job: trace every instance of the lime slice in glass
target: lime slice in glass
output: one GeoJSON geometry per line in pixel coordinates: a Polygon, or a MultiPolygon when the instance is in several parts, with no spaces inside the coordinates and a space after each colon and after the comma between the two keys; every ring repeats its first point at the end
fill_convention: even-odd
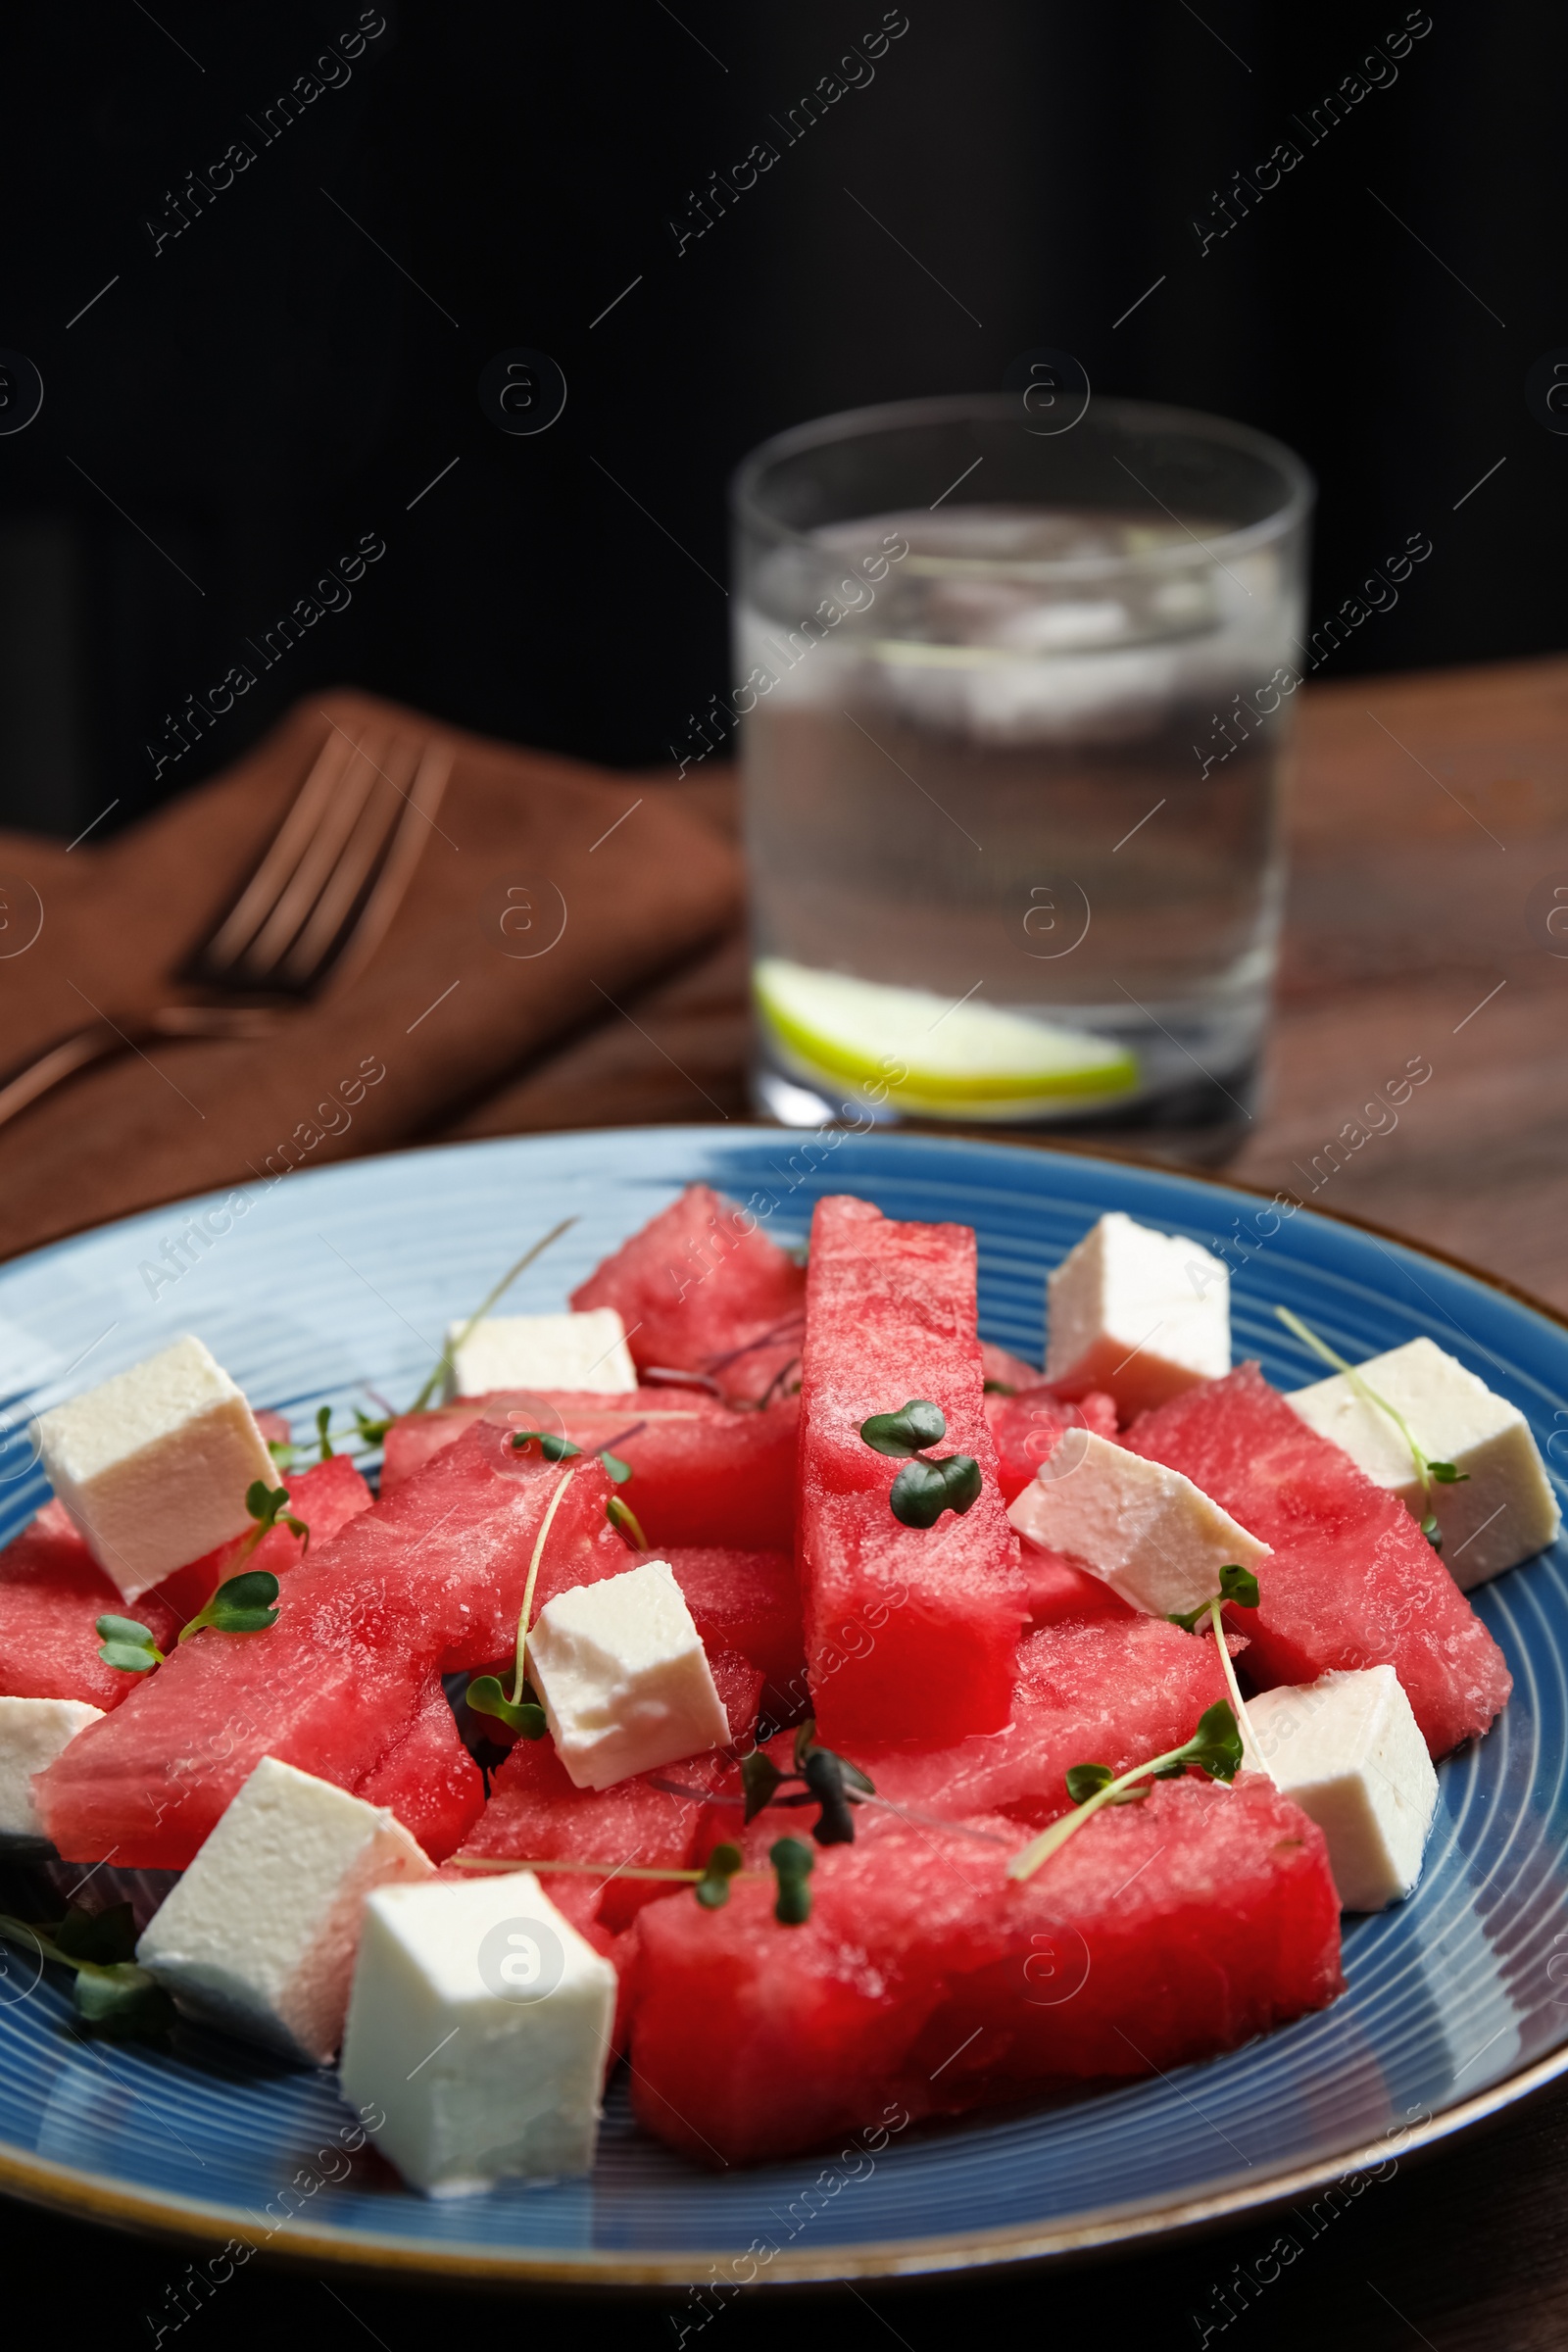
{"type": "Polygon", "coordinates": [[[754,990],[761,1022],[785,1067],[817,1085],[868,1093],[906,1112],[972,1120],[1012,1120],[1126,1099],[1140,1084],[1137,1057],[1112,1040],[987,1005],[973,998],[957,1004],[930,992],[866,981],[766,956],[754,966],[754,990]]]}

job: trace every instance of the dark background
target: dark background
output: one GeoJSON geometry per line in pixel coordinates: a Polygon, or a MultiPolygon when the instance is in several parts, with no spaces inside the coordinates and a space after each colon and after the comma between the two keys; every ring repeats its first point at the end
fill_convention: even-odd
{"type": "Polygon", "coordinates": [[[387,29],[269,146],[249,123],[361,18],[358,5],[115,5],[15,13],[2,40],[9,118],[0,156],[8,248],[0,340],[42,371],[42,412],[0,445],[0,819],[73,836],[115,802],[103,832],[229,761],[301,692],[348,679],[485,731],[620,765],[659,761],[727,676],[725,480],[738,458],[772,430],[842,407],[937,391],[997,387],[1011,357],[1040,344],[1078,354],[1095,385],[1243,417],[1299,448],[1321,481],[1313,621],[1417,530],[1436,548],[1391,611],[1360,626],[1324,674],[1529,655],[1568,638],[1568,596],[1553,519],[1568,446],[1530,417],[1525,373],[1568,336],[1562,269],[1564,22],[1511,7],[1444,7],[1383,86],[1312,148],[1291,122],[1407,19],[1397,2],[1330,11],[1047,0],[908,0],[908,30],[793,147],[770,124],[883,21],[879,0],[738,8],[698,0],[563,8],[386,5],[387,29]],[[570,388],[561,421],[537,438],[507,437],[480,413],[475,383],[487,359],[518,344],[553,354],[570,388]],[[335,612],[265,673],[246,650],[368,530],[388,549],[335,612]],[[1279,186],[1201,256],[1189,222],[1287,136],[1306,152],[1279,186]],[[763,136],[779,162],[678,257],[667,220],[763,136]],[[243,660],[259,684],[154,779],[166,718],[243,660]],[[154,253],[172,196],[238,138],[257,160],[154,253]]]}

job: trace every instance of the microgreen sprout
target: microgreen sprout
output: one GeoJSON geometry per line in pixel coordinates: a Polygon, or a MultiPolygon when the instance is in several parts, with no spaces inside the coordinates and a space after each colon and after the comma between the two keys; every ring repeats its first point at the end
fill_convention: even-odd
{"type": "Polygon", "coordinates": [[[742,1867],[744,1858],[741,1848],[726,1841],[715,1846],[694,1889],[698,1902],[706,1908],[718,1909],[728,1902],[730,1889],[730,1881],[742,1867]]]}
{"type": "Polygon", "coordinates": [[[853,1842],[855,1832],[851,1805],[875,1794],[874,1783],[859,1767],[816,1742],[813,1720],[808,1719],[797,1731],[794,1746],[794,1771],[784,1774],[762,1748],[754,1749],[740,1764],[746,1824],[771,1804],[799,1807],[816,1803],[820,1814],[812,1829],[813,1840],[822,1845],[853,1842]],[[796,1782],[801,1790],[782,1796],[776,1792],[796,1782]]]}
{"type": "Polygon", "coordinates": [[[618,1494],[612,1494],[606,1502],[606,1517],[633,1549],[646,1550],[650,1547],[645,1533],[637,1517],[618,1494]]]}
{"type": "Polygon", "coordinates": [[[519,1257],[486,1296],[478,1307],[462,1326],[448,1348],[444,1350],[409,1408],[409,1412],[420,1412],[427,1408],[436,1391],[453,1370],[451,1357],[467,1340],[475,1327],[488,1313],[521,1273],[577,1221],[576,1216],[568,1216],[519,1257]]]}
{"type": "Polygon", "coordinates": [[[947,1508],[961,1516],[977,1501],[984,1482],[976,1460],[961,1453],[931,1459],[925,1450],[946,1436],[946,1417],[941,1407],[927,1399],[910,1399],[897,1411],[871,1415],[859,1426],[861,1440],[880,1453],[905,1460],[906,1465],[893,1482],[889,1495],[890,1508],[901,1524],[919,1529],[930,1528],[947,1508]]]}
{"type": "Polygon", "coordinates": [[[276,1622],[279,1611],[273,1606],[279,1592],[278,1579],[269,1571],[250,1571],[224,1580],[202,1610],[182,1628],[177,1640],[182,1642],[207,1626],[223,1633],[254,1633],[268,1630],[276,1622]]]}
{"type": "Polygon", "coordinates": [[[809,1920],[811,1905],[809,1878],[815,1864],[811,1849],[794,1838],[785,1837],[774,1841],[769,1850],[769,1859],[776,1875],[775,1918],[781,1925],[801,1925],[809,1920]]]}
{"type": "Polygon", "coordinates": [[[149,1629],[140,1623],[118,1615],[106,1614],[96,1621],[95,1630],[102,1645],[98,1653],[101,1660],[116,1670],[134,1673],[147,1672],[165,1662],[165,1654],[158,1646],[149,1629]]]}
{"type": "Polygon", "coordinates": [[[1222,1699],[1202,1713],[1195,1736],[1180,1747],[1114,1777],[1107,1766],[1088,1763],[1071,1768],[1066,1776],[1067,1788],[1076,1808],[1054,1823],[1007,1862],[1007,1876],[1016,1882],[1028,1879],[1101,1807],[1140,1800],[1145,1791],[1140,1785],[1155,1779],[1180,1778],[1193,1766],[1204,1772],[1210,1779],[1231,1783],[1244,1760],[1243,1740],[1231,1705],[1222,1699]]]}
{"type": "Polygon", "coordinates": [[[75,1974],[74,1995],[77,2017],[86,2025],[109,2036],[164,2037],[176,2019],[172,2000],[148,1973],[133,1962],[136,1934],[129,1902],[93,1913],[72,1906],[60,1922],[45,1926],[0,1914],[0,1937],[37,1956],[71,1968],[75,1974]]]}
{"type": "Polygon", "coordinates": [[[318,1411],[315,1418],[318,1437],[318,1457],[321,1462],[334,1458],[334,1449],[331,1443],[331,1406],[323,1404],[318,1411]]]}
{"type": "Polygon", "coordinates": [[[516,1735],[534,1741],[545,1735],[547,1719],[525,1678],[527,1634],[539,1567],[552,1523],[575,1471],[568,1467],[559,1481],[545,1512],[530,1560],[517,1626],[513,1688],[509,1696],[497,1676],[484,1675],[471,1679],[465,1693],[470,1709],[500,1720],[516,1735]]]}
{"type": "Polygon", "coordinates": [[[1190,1634],[1197,1630],[1200,1619],[1207,1618],[1212,1630],[1236,1719],[1245,1742],[1257,1751],[1224,1633],[1221,1610],[1226,1603],[1249,1609],[1258,1608],[1260,1599],[1258,1581],[1254,1573],[1235,1563],[1228,1563],[1219,1570],[1219,1592],[1187,1613],[1172,1613],[1168,1620],[1190,1634]]]}
{"type": "Polygon", "coordinates": [[[1275,1305],[1276,1317],[1322,1359],[1348,1378],[1355,1394],[1381,1410],[1396,1427],[1409,1449],[1422,1490],[1423,1511],[1420,1521],[1421,1531],[1435,1550],[1442,1551],[1442,1533],[1434,1510],[1433,1484],[1469,1483],[1470,1474],[1460,1471],[1452,1462],[1435,1459],[1425,1454],[1403,1415],[1364,1380],[1359,1370],[1327,1345],[1303,1320],[1285,1307],[1275,1305]]]}
{"type": "Polygon", "coordinates": [[[519,1430],[513,1433],[510,1443],[514,1450],[521,1452],[537,1442],[543,1460],[554,1462],[579,1455],[583,1449],[564,1437],[541,1430],[519,1430]]]}
{"type": "Polygon", "coordinates": [[[284,1526],[301,1541],[302,1554],[309,1549],[310,1531],[307,1524],[288,1512],[289,1494],[286,1486],[269,1490],[264,1481],[257,1480],[246,1490],[245,1504],[253,1523],[233,1555],[230,1566],[236,1569],[253,1553],[264,1538],[276,1524],[284,1526]]]}

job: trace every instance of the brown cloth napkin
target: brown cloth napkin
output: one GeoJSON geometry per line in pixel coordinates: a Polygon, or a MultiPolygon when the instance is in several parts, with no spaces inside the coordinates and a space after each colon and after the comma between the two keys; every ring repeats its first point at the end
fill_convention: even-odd
{"type": "MultiPolygon", "coordinates": [[[[342,690],[301,704],[247,759],[99,849],[0,832],[0,1063],[10,1070],[102,1011],[124,1026],[170,999],[172,978],[252,871],[332,729],[440,744],[452,754],[450,776],[399,912],[369,959],[256,1040],[161,1040],[78,1076],[0,1129],[0,1255],[176,1196],[445,1135],[580,1122],[485,1105],[507,1102],[549,1050],[598,1028],[634,1034],[625,1005],[732,932],[740,906],[739,856],[700,800],[662,780],[620,775],[485,741],[368,696],[342,690]],[[532,932],[502,931],[509,890],[529,892],[532,932]],[[561,934],[542,954],[515,953],[558,926],[561,934]]],[[[709,1116],[697,1090],[687,1115],[709,1116]]],[[[603,1087],[587,1115],[606,1115],[603,1087]]]]}

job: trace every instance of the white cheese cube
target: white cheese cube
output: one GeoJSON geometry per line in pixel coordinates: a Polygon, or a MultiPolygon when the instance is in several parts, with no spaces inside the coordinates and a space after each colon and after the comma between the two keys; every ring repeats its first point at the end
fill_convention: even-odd
{"type": "Polygon", "coordinates": [[[628,1351],[622,1318],[614,1307],[584,1311],[481,1318],[469,1331],[463,1322],[448,1326],[445,1346],[450,1368],[445,1385],[448,1399],[514,1389],[624,1395],[637,1389],[637,1374],[628,1351]]]}
{"type": "Polygon", "coordinates": [[[1121,1212],[1106,1212],[1048,1278],[1048,1340],[1045,1376],[1079,1392],[1103,1389],[1114,1397],[1124,1419],[1231,1369],[1228,1272],[1224,1264],[1193,1241],[1143,1226],[1121,1212]]]}
{"type": "Polygon", "coordinates": [[[363,2112],[374,2101],[386,2116],[375,2141],[412,2185],[437,2196],[480,2190],[502,2177],[561,2178],[591,2169],[615,2005],[616,1972],[551,1904],[533,1873],[377,1890],[368,1903],[340,2067],[343,2096],[363,2112]]]}
{"type": "Polygon", "coordinates": [[[104,1712],[87,1702],[58,1698],[0,1696],[0,1838],[40,1838],[45,1835],[32,1801],[31,1777],[49,1767],[76,1736],[104,1712]]]}
{"type": "Polygon", "coordinates": [[[341,2040],[366,1898],[388,1880],[430,1878],[433,1866],[395,1815],[275,1758],[263,1757],[139,1939],[137,1958],[188,2012],[312,2066],[329,2063],[341,2040]]]}
{"type": "Polygon", "coordinates": [[[1137,1455],[1090,1431],[1075,1433],[1071,1467],[1053,1477],[1053,1455],[1009,1505],[1008,1517],[1022,1535],[1042,1547],[1070,1554],[1136,1608],[1160,1616],[1187,1614],[1219,1592],[1219,1569],[1228,1563],[1255,1569],[1270,1551],[1182,1473],[1137,1455]]]}
{"type": "Polygon", "coordinates": [[[561,1760],[576,1787],[598,1788],[729,1742],[731,1732],[703,1644],[669,1563],[652,1560],[624,1573],[560,1593],[543,1608],[528,1637],[529,1676],[538,1690],[561,1760]]]}
{"type": "Polygon", "coordinates": [[[1348,1910],[1376,1911],[1411,1892],[1417,1881],[1438,1796],[1439,1782],[1404,1690],[1391,1664],[1327,1674],[1309,1686],[1272,1689],[1247,1701],[1253,1739],[1274,1783],[1322,1828],[1341,1903],[1348,1910]]]}
{"type": "MultiPolygon", "coordinates": [[[[1443,1538],[1442,1558],[1464,1591],[1544,1549],[1560,1533],[1561,1517],[1555,1494],[1524,1414],[1424,1335],[1356,1367],[1360,1378],[1401,1415],[1428,1459],[1450,1462],[1468,1478],[1460,1483],[1432,1482],[1432,1506],[1443,1538]]],[[[1289,1395],[1287,1401],[1318,1433],[1343,1448],[1374,1482],[1396,1494],[1418,1521],[1428,1510],[1410,1446],[1391,1416],[1359,1393],[1346,1375],[1337,1374],[1289,1395]]]]}
{"type": "Polygon", "coordinates": [[[41,1414],[35,1423],[43,1465],[58,1496],[98,1562],[128,1602],[174,1571],[244,1532],[250,1523],[244,1496],[255,1480],[275,1483],[275,1466],[241,1391],[200,1341],[188,1335],[144,1362],[41,1414]]]}

